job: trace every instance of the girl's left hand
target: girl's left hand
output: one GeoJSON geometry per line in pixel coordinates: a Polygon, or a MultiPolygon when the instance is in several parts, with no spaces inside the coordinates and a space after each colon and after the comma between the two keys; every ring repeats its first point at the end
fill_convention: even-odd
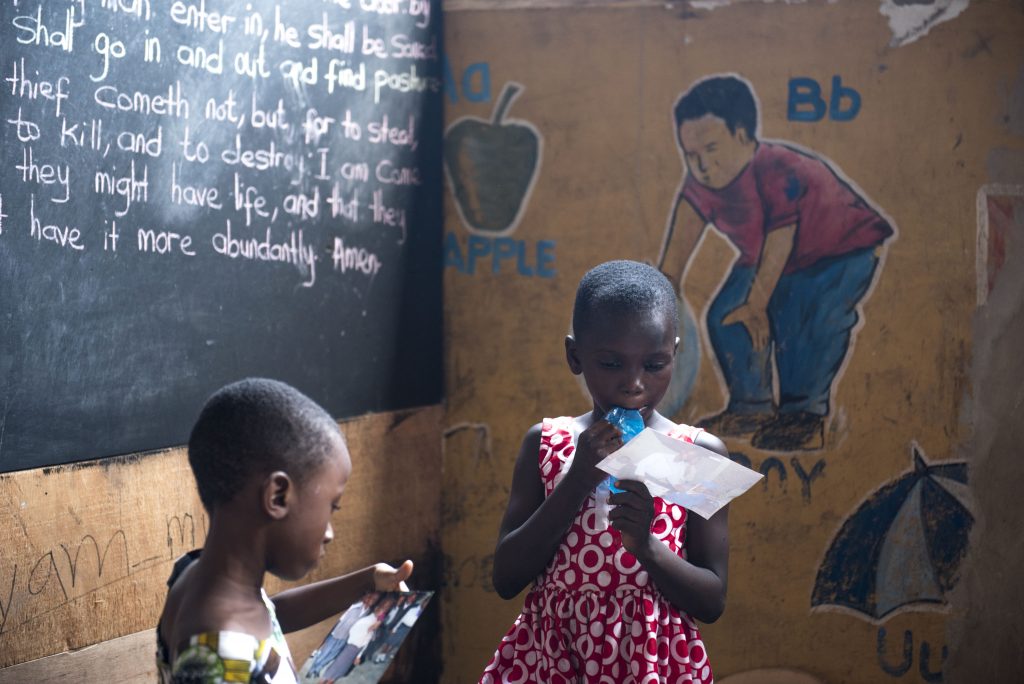
{"type": "Polygon", "coordinates": [[[385,563],[377,563],[374,568],[373,575],[375,591],[392,592],[399,591],[408,593],[409,589],[405,581],[411,575],[413,568],[413,562],[407,559],[399,568],[395,568],[385,563]]]}
{"type": "Polygon", "coordinates": [[[623,546],[636,557],[642,557],[650,542],[650,530],[654,517],[654,501],[645,484],[639,481],[621,480],[614,484],[625,492],[611,494],[608,502],[614,506],[609,514],[610,525],[620,532],[623,546]]]}

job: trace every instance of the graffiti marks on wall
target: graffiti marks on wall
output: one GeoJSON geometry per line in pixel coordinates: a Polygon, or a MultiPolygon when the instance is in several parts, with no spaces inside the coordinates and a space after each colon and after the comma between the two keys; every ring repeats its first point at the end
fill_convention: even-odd
{"type": "Polygon", "coordinates": [[[969,533],[974,519],[969,509],[967,483],[967,464],[963,461],[930,462],[915,442],[911,444],[912,468],[873,493],[849,516],[833,539],[819,568],[811,600],[812,610],[845,610],[873,622],[879,622],[902,609],[944,608],[947,594],[957,583],[959,565],[967,550],[969,533]]]}
{"type": "MultiPolygon", "coordinates": [[[[699,424],[720,437],[749,437],[753,447],[768,451],[822,449],[833,389],[846,363],[854,334],[863,322],[860,307],[872,290],[884,256],[883,245],[895,232],[892,222],[828,158],[788,142],[761,139],[759,103],[751,83],[736,74],[717,74],[697,81],[678,99],[674,111],[677,141],[686,171],[669,218],[658,264],[678,288],[709,224],[730,241],[737,255],[704,315],[704,324],[729,398],[725,409],[699,424]]],[[[840,96],[838,106],[845,112],[851,111],[840,96]]]]}

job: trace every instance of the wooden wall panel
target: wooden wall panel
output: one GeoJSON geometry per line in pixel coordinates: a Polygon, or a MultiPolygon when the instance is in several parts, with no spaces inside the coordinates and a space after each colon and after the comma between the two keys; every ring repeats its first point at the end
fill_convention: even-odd
{"type": "MultiPolygon", "coordinates": [[[[154,628],[165,594],[165,582],[174,558],[204,542],[208,521],[200,503],[183,448],[166,451],[0,475],[0,668],[154,628]]],[[[354,470],[336,520],[335,537],[323,562],[308,580],[332,576],[381,560],[396,561],[409,557],[418,562],[413,584],[419,588],[436,588],[440,518],[440,406],[357,418],[342,424],[353,456],[354,470]]],[[[305,657],[319,636],[298,636],[295,658],[305,657]]],[[[268,577],[267,590],[273,594],[282,584],[268,577]]],[[[152,644],[146,647],[146,659],[152,659],[152,644]]]]}

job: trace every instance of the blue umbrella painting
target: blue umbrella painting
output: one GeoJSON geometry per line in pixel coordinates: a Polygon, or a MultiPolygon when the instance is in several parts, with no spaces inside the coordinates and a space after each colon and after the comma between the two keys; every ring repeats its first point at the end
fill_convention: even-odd
{"type": "Polygon", "coordinates": [[[959,564],[967,550],[969,533],[974,520],[968,508],[967,465],[964,461],[930,463],[914,442],[911,448],[913,467],[908,472],[877,490],[847,519],[834,538],[819,568],[811,600],[812,609],[846,608],[877,622],[903,607],[932,608],[945,605],[945,594],[957,583],[959,564]]]}

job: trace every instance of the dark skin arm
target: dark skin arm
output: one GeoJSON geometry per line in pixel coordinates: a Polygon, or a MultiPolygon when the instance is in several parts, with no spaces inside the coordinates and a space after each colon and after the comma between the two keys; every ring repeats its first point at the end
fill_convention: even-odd
{"type": "MultiPolygon", "coordinates": [[[[609,502],[615,505],[609,516],[611,525],[620,532],[624,547],[636,556],[658,588],[660,592],[670,603],[703,623],[711,623],[717,620],[724,611],[727,587],[728,561],[728,506],[723,507],[707,521],[692,512],[687,515],[686,559],[681,558],[653,536],[649,531],[654,515],[653,499],[643,483],[635,481],[620,481],[617,486],[628,491],[610,496],[609,502]]],[[[720,439],[702,432],[694,443],[727,457],[729,453],[720,439]]]]}
{"type": "Polygon", "coordinates": [[[411,574],[413,565],[411,561],[406,561],[398,569],[382,563],[367,567],[349,574],[283,591],[271,597],[283,632],[288,633],[311,626],[341,612],[369,591],[409,591],[404,581],[411,574]]]}
{"type": "Polygon", "coordinates": [[[542,425],[535,425],[526,433],[516,461],[508,506],[501,524],[494,560],[492,580],[496,591],[504,599],[514,598],[541,573],[555,553],[563,536],[588,496],[607,475],[593,466],[622,445],[621,434],[617,428],[602,420],[597,420],[580,434],[571,467],[549,496],[545,497],[539,470],[538,457],[542,425]]]}

